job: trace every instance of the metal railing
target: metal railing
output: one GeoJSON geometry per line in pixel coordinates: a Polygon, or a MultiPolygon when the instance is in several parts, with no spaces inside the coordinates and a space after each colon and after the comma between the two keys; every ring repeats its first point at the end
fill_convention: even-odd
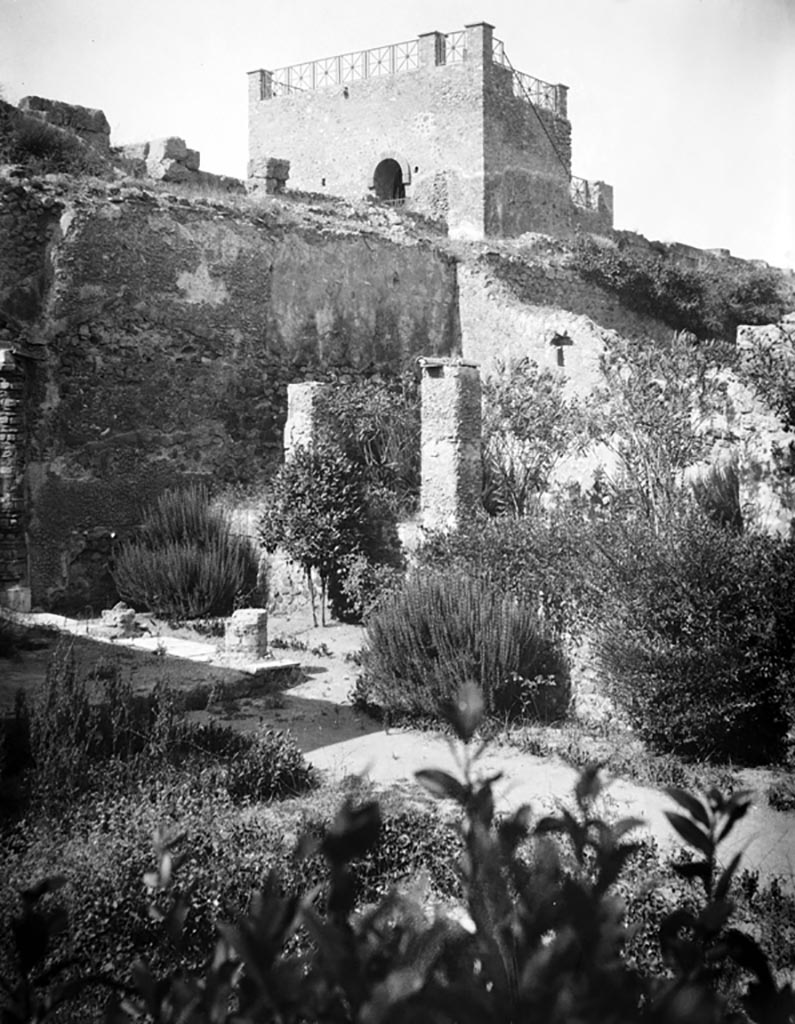
{"type": "Polygon", "coordinates": [[[451,64],[460,62],[465,59],[466,51],[466,32],[463,30],[445,34],[445,64],[451,64]]]}
{"type": "Polygon", "coordinates": [[[510,71],[512,75],[513,92],[516,97],[530,100],[534,105],[542,107],[558,114],[562,113],[560,106],[557,87],[553,84],[516,70],[506,55],[504,42],[494,37],[493,42],[492,58],[493,62],[504,67],[510,71]]]}
{"type": "Polygon", "coordinates": [[[368,78],[379,77],[416,70],[419,66],[419,45],[416,39],[366,50],[353,52],[277,69],[272,74],[272,95],[276,96],[346,84],[368,78]]]}
{"type": "Polygon", "coordinates": [[[573,203],[580,208],[588,210],[598,209],[598,195],[591,189],[591,183],[587,180],[576,176],[572,176],[570,182],[570,197],[573,203]]]}
{"type": "MultiPolygon", "coordinates": [[[[419,41],[416,39],[283,67],[271,72],[270,95],[276,97],[341,85],[366,79],[391,75],[417,70],[419,66],[419,41]]],[[[493,62],[511,71],[514,95],[557,114],[562,114],[559,92],[555,85],[514,69],[506,54],[504,42],[494,37],[492,55],[493,62]]],[[[439,55],[445,64],[455,64],[464,61],[467,55],[467,31],[463,30],[444,34],[444,46],[439,55]]]]}

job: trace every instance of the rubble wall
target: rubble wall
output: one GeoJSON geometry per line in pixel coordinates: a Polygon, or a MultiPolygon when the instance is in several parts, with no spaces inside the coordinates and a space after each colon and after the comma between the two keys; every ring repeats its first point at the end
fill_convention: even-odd
{"type": "Polygon", "coordinates": [[[193,200],[138,188],[95,183],[63,196],[29,185],[14,185],[1,212],[28,226],[14,245],[14,271],[0,278],[0,289],[29,299],[18,303],[18,328],[8,332],[7,344],[23,356],[30,394],[26,447],[28,551],[33,604],[58,610],[78,610],[107,601],[112,585],[106,568],[112,542],[140,521],[142,506],[168,486],[195,477],[250,486],[264,480],[280,457],[288,383],[338,371],[355,374],[398,369],[422,353],[448,354],[458,348],[455,266],[451,259],[420,243],[398,244],[378,235],[307,224],[288,224],[272,211],[193,200]],[[38,209],[53,210],[47,229],[38,230],[38,209]]]}

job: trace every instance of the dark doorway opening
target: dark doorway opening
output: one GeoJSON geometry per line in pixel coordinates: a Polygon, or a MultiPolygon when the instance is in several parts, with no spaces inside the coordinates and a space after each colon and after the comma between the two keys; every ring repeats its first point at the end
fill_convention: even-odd
{"type": "Polygon", "coordinates": [[[375,194],[378,199],[388,201],[400,201],[405,199],[405,186],[401,166],[396,160],[389,158],[381,161],[377,166],[374,174],[373,183],[375,194]]]}

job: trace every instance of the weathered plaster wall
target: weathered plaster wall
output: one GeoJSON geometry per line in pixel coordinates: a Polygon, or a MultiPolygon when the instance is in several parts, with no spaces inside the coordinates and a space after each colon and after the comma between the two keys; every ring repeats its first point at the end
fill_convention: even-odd
{"type": "Polygon", "coordinates": [[[582,279],[574,272],[563,267],[510,258],[494,253],[460,266],[458,278],[463,357],[480,364],[484,376],[488,376],[496,361],[527,356],[543,367],[558,368],[558,349],[551,343],[555,335],[567,335],[573,344],[563,347],[564,370],[571,390],[583,394],[589,392],[600,379],[599,360],[610,331],[631,338],[667,339],[672,332],[668,325],[625,309],[615,297],[582,279]]]}
{"type": "MultiPolygon", "coordinates": [[[[97,185],[60,199],[59,240],[39,232],[19,258],[23,267],[12,282],[40,280],[50,282],[36,309],[31,303],[18,348],[35,339],[45,359],[27,362],[32,394],[27,452],[30,577],[34,603],[62,609],[97,605],[110,590],[106,562],[112,533],[121,534],[139,520],[142,504],[179,479],[198,475],[247,484],[261,479],[279,456],[288,382],[346,367],[354,372],[398,367],[420,354],[454,352],[458,346],[455,267],[451,259],[423,244],[395,244],[376,234],[285,223],[271,211],[191,201],[137,188],[97,185]]],[[[13,200],[23,210],[31,190],[13,200]]]]}

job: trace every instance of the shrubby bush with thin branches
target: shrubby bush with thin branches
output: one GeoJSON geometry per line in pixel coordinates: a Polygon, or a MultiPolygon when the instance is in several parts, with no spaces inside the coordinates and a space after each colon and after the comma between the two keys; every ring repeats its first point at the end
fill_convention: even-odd
{"type": "Polygon", "coordinates": [[[412,573],[401,588],[385,596],[368,618],[363,657],[363,675],[359,691],[360,698],[374,703],[391,716],[441,719],[463,679],[475,680],[481,688],[489,715],[544,718],[563,715],[569,699],[568,668],[565,658],[540,623],[535,606],[476,579],[454,572],[412,573]]]}

